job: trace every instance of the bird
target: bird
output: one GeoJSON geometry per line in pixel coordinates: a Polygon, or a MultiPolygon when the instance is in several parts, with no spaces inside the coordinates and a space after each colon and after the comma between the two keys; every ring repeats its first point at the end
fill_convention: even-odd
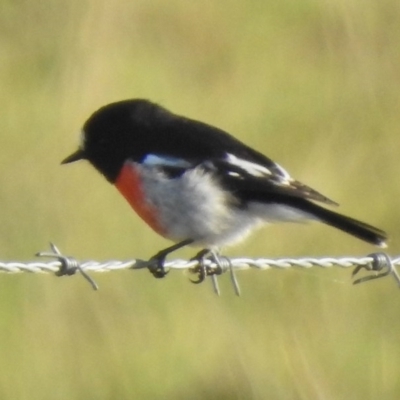
{"type": "Polygon", "coordinates": [[[317,191],[295,179],[281,166],[257,150],[252,148],[223,130],[203,122],[178,115],[147,99],[128,99],[106,105],[94,112],[83,125],[78,149],[63,160],[62,165],[85,159],[112,184],[113,184],[136,212],[156,233],[175,243],[171,246],[163,249],[150,258],[149,263],[153,266],[150,270],[155,277],[162,278],[167,272],[164,266],[167,255],[188,245],[203,249],[192,258],[200,261],[207,257],[213,257],[217,260],[221,248],[241,241],[259,226],[272,223],[289,222],[319,221],[373,245],[386,248],[387,234],[381,229],[326,208],[339,205],[317,191]]]}

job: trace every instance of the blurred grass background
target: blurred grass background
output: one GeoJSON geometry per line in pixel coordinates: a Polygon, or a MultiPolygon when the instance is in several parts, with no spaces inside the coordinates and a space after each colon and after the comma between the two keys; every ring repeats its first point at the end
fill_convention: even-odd
{"type": "MultiPolygon", "coordinates": [[[[391,235],[390,254],[399,254],[399,173],[400,3],[396,0],[371,0],[193,1],[56,0],[52,1],[2,0],[0,16],[1,141],[0,248],[2,260],[29,260],[52,239],[64,252],[80,259],[147,258],[170,243],[158,237],[136,217],[115,190],[86,163],[61,168],[58,162],[76,148],[81,124],[95,109],[109,102],[134,97],[150,98],[174,111],[219,126],[280,162],[296,177],[342,204],[341,211],[387,230],[391,235]]],[[[93,293],[82,279],[32,275],[1,276],[0,283],[0,399],[398,399],[400,395],[399,290],[390,278],[353,288],[348,270],[293,270],[238,273],[244,297],[235,298],[227,276],[221,276],[222,298],[215,297],[209,282],[198,286],[190,285],[187,275],[174,271],[164,280],[154,280],[147,271],[94,275],[102,290],[93,293]]],[[[316,224],[275,226],[262,230],[243,244],[225,252],[231,256],[274,257],[369,254],[376,249],[330,228],[316,224]]],[[[179,253],[183,258],[193,254],[193,250],[179,253]]]]}

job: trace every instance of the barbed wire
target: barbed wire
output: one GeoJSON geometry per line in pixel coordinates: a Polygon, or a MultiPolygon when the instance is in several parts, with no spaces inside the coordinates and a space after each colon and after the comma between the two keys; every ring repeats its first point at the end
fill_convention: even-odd
{"type": "MultiPolygon", "coordinates": [[[[385,276],[392,275],[400,288],[400,276],[395,267],[400,265],[400,256],[391,257],[385,253],[374,253],[364,257],[329,257],[313,258],[309,257],[299,258],[284,258],[278,259],[260,258],[256,259],[240,257],[236,258],[219,257],[202,260],[183,260],[179,259],[165,262],[164,266],[167,271],[173,269],[186,270],[199,276],[199,281],[191,281],[197,283],[202,282],[206,276],[211,277],[215,293],[220,294],[217,277],[223,273],[229,271],[236,295],[240,295],[240,290],[235,273],[236,270],[256,269],[263,270],[274,269],[286,269],[294,267],[301,268],[310,268],[314,267],[331,268],[335,266],[343,268],[354,268],[352,278],[362,269],[372,273],[361,278],[354,280],[353,285],[385,276]]],[[[74,257],[64,256],[54,244],[50,243],[51,252],[42,252],[35,254],[40,257],[50,257],[56,260],[46,262],[40,261],[22,262],[18,261],[0,262],[0,272],[7,273],[53,273],[59,276],[72,275],[79,271],[91,285],[93,289],[97,290],[98,286],[88,274],[90,272],[107,272],[128,269],[135,270],[148,268],[151,272],[153,266],[148,260],[134,259],[124,261],[112,260],[103,262],[93,261],[78,261],[74,257]]]]}

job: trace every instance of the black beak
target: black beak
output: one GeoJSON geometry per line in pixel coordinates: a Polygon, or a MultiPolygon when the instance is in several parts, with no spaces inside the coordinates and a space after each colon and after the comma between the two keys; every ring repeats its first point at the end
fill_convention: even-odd
{"type": "Polygon", "coordinates": [[[78,150],[64,159],[61,163],[62,164],[66,164],[74,162],[80,160],[85,159],[85,155],[83,150],[79,149],[78,150]]]}

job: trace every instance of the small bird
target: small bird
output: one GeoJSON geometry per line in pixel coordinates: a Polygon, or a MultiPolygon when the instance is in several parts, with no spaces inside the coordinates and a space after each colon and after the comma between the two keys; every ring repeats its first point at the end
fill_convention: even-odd
{"type": "Polygon", "coordinates": [[[154,103],[143,99],[131,99],[109,104],[96,111],[84,124],[79,149],[63,160],[62,164],[83,160],[87,160],[111,183],[116,187],[142,219],[160,235],[177,243],[160,251],[149,260],[156,266],[151,271],[155,277],[165,277],[164,262],[169,253],[188,245],[205,248],[194,257],[199,260],[209,254],[216,256],[221,247],[235,243],[243,239],[255,228],[265,223],[313,221],[322,222],[374,245],[385,247],[386,232],[365,223],[322,207],[319,203],[329,206],[338,204],[311,188],[292,178],[287,171],[267,157],[220,129],[202,122],[177,115],[154,103]]]}

